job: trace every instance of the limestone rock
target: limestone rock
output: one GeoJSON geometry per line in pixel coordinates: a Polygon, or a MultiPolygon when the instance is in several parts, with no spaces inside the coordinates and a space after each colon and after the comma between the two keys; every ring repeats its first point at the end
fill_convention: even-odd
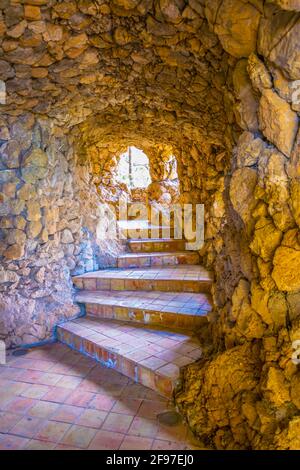
{"type": "Polygon", "coordinates": [[[237,166],[240,168],[256,165],[265,147],[265,144],[261,138],[255,137],[252,133],[245,131],[240,137],[237,146],[236,155],[237,153],[237,166]]]}
{"type": "Polygon", "coordinates": [[[37,180],[42,178],[46,175],[47,171],[48,158],[45,152],[38,148],[33,148],[25,157],[22,163],[22,171],[21,169],[22,177],[26,183],[33,183],[37,180]]]}
{"type": "Polygon", "coordinates": [[[279,245],[281,241],[282,235],[281,231],[276,228],[270,219],[262,217],[255,223],[255,230],[253,239],[250,245],[251,250],[265,261],[269,261],[272,257],[276,249],[279,245]]]}
{"type": "Polygon", "coordinates": [[[237,122],[243,129],[252,131],[253,132],[258,130],[258,120],[257,116],[258,106],[258,100],[253,91],[247,70],[247,59],[241,59],[237,64],[234,70],[233,75],[233,81],[235,93],[239,101],[235,108],[234,108],[236,116],[237,122]]]}
{"type": "Polygon", "coordinates": [[[295,179],[294,179],[291,184],[291,200],[290,204],[293,215],[296,222],[299,227],[300,227],[300,181],[295,179]]]}
{"type": "Polygon", "coordinates": [[[300,270],[300,251],[289,247],[284,246],[280,246],[276,251],[273,261],[274,267],[272,274],[272,276],[277,286],[280,290],[289,292],[299,290],[300,288],[300,278],[299,274],[300,270]]]}
{"type": "Polygon", "coordinates": [[[274,3],[275,3],[283,9],[287,10],[300,11],[300,0],[270,0],[274,3]]]}
{"type": "Polygon", "coordinates": [[[271,90],[264,90],[260,101],[259,114],[259,120],[261,129],[266,137],[283,153],[288,156],[290,156],[294,143],[298,127],[298,121],[297,114],[291,110],[290,106],[275,93],[271,90]]]}
{"type": "Polygon", "coordinates": [[[24,245],[19,245],[15,244],[10,246],[4,251],[4,253],[3,254],[6,259],[11,260],[17,260],[23,257],[24,255],[24,245]]]}
{"type": "Polygon", "coordinates": [[[27,207],[27,219],[30,221],[38,221],[41,217],[40,205],[38,201],[30,200],[29,200],[26,205],[27,207]]]}
{"type": "Polygon", "coordinates": [[[29,223],[27,231],[29,238],[34,238],[38,236],[42,229],[42,225],[39,219],[38,221],[33,221],[29,223]]]}
{"type": "Polygon", "coordinates": [[[252,53],[248,59],[247,70],[251,80],[253,86],[256,91],[262,93],[264,89],[268,89],[272,88],[272,82],[270,74],[267,69],[263,62],[259,59],[255,53],[252,53]]]}
{"type": "Polygon", "coordinates": [[[254,189],[256,185],[257,179],[257,175],[255,170],[248,168],[242,168],[237,170],[236,170],[232,176],[230,184],[230,198],[233,206],[236,211],[241,217],[245,224],[249,223],[251,216],[251,212],[254,207],[256,202],[254,198],[254,189]]]}
{"type": "Polygon", "coordinates": [[[67,229],[65,229],[62,233],[61,238],[61,242],[65,244],[72,243],[74,240],[73,236],[71,231],[67,229]]]}
{"type": "Polygon", "coordinates": [[[291,419],[288,423],[287,428],[282,431],[276,438],[276,442],[279,449],[284,450],[298,450],[300,447],[300,417],[296,416],[291,419]]]}
{"type": "Polygon", "coordinates": [[[297,15],[292,11],[275,10],[271,10],[269,15],[261,21],[259,29],[258,44],[258,51],[273,62],[278,68],[283,70],[292,80],[296,80],[300,78],[299,56],[299,35],[300,21],[297,15]]]}
{"type": "Polygon", "coordinates": [[[237,58],[248,57],[256,48],[256,43],[257,31],[260,18],[260,14],[258,10],[249,3],[246,3],[241,0],[225,0],[221,2],[216,0],[206,2],[206,7],[205,12],[209,22],[213,26],[214,30],[218,36],[223,47],[227,52],[237,58]]]}

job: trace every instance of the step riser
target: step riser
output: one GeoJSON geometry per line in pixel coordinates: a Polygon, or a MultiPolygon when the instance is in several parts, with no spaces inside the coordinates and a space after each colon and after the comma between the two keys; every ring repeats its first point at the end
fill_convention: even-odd
{"type": "Polygon", "coordinates": [[[185,251],[186,240],[182,240],[158,241],[154,241],[148,240],[150,241],[140,241],[142,242],[136,241],[128,241],[127,246],[130,252],[135,253],[163,252],[181,251],[185,251]]]}
{"type": "Polygon", "coordinates": [[[146,255],[142,257],[118,258],[117,263],[117,267],[122,268],[132,268],[162,266],[166,266],[183,264],[190,265],[195,265],[199,264],[199,257],[198,253],[188,253],[183,255],[157,256],[148,256],[146,255]]]}
{"type": "Polygon", "coordinates": [[[162,376],[154,371],[150,370],[143,366],[135,362],[131,361],[127,358],[117,353],[114,353],[96,344],[91,340],[82,337],[72,332],[67,331],[62,327],[57,327],[57,337],[59,341],[80,352],[94,359],[107,367],[112,368],[128,377],[137,383],[139,383],[147,387],[168,398],[171,398],[174,388],[176,384],[172,380],[162,376]]]}
{"type": "Polygon", "coordinates": [[[107,291],[112,290],[112,291],[129,290],[159,291],[166,292],[179,292],[210,293],[211,281],[179,280],[175,280],[169,279],[169,280],[125,279],[110,279],[86,278],[76,279],[75,277],[74,282],[75,286],[79,289],[90,290],[103,290],[107,291]]]}
{"type": "Polygon", "coordinates": [[[132,308],[115,306],[107,305],[109,306],[86,303],[85,305],[87,314],[95,318],[108,319],[130,322],[139,323],[147,325],[153,325],[186,329],[195,330],[207,323],[207,318],[206,316],[207,312],[203,312],[203,316],[190,315],[186,314],[179,315],[174,313],[145,310],[136,308],[132,308]]]}

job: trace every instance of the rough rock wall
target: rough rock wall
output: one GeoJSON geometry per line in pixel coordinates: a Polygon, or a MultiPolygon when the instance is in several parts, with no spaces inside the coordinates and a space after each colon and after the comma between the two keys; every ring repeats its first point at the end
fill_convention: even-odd
{"type": "MultiPolygon", "coordinates": [[[[216,31],[225,50],[237,58],[229,77],[224,99],[233,101],[234,118],[243,131],[239,138],[231,159],[229,170],[224,180],[225,222],[221,230],[220,250],[214,261],[216,280],[213,290],[216,308],[211,317],[211,327],[213,346],[209,351],[214,357],[205,356],[200,364],[189,367],[185,372],[182,388],[177,397],[178,404],[184,410],[192,427],[197,434],[219,449],[256,448],[299,449],[300,379],[299,366],[292,362],[292,342],[300,339],[300,261],[299,216],[300,198],[299,81],[299,13],[279,10],[272,4],[265,5],[260,18],[256,8],[259,2],[249,2],[243,10],[243,20],[250,26],[246,32],[239,26],[237,10],[236,22],[228,23],[227,18],[234,16],[234,8],[239,2],[228,1],[208,2],[207,11],[211,28],[216,31]],[[215,7],[217,2],[219,6],[217,17],[215,7]]],[[[299,2],[275,2],[290,10],[299,9],[299,2]]]]}
{"type": "Polygon", "coordinates": [[[93,270],[112,262],[112,256],[118,246],[106,246],[107,242],[97,240],[96,229],[99,218],[97,193],[88,167],[80,164],[72,148],[72,139],[68,139],[59,128],[55,128],[47,121],[37,120],[29,113],[13,118],[1,119],[0,174],[1,191],[0,252],[1,265],[0,270],[0,338],[6,340],[8,346],[38,342],[53,336],[53,327],[59,322],[79,314],[79,308],[73,302],[71,275],[93,270]]]}

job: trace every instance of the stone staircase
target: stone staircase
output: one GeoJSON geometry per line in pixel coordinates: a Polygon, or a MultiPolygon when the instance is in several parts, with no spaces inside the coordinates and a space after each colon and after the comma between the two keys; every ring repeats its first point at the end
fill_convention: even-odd
{"type": "Polygon", "coordinates": [[[91,272],[72,278],[78,290],[76,297],[77,302],[85,306],[86,316],[65,323],[57,327],[58,340],[112,368],[167,397],[171,397],[180,375],[180,368],[200,358],[201,350],[195,333],[207,320],[207,314],[211,308],[210,299],[211,275],[199,264],[199,256],[197,252],[185,251],[185,240],[160,239],[130,239],[126,241],[127,251],[116,260],[118,268],[106,269],[95,272],[91,272]]]}

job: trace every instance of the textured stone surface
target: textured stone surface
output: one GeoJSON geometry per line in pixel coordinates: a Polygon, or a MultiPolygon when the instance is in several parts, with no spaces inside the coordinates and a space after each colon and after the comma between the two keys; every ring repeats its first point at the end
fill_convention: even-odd
{"type": "Polygon", "coordinates": [[[274,92],[271,90],[265,90],[262,95],[260,102],[259,114],[260,126],[264,134],[268,139],[271,142],[282,152],[286,155],[289,156],[292,150],[294,143],[298,127],[298,118],[296,113],[292,111],[288,103],[281,98],[274,92]]]}

